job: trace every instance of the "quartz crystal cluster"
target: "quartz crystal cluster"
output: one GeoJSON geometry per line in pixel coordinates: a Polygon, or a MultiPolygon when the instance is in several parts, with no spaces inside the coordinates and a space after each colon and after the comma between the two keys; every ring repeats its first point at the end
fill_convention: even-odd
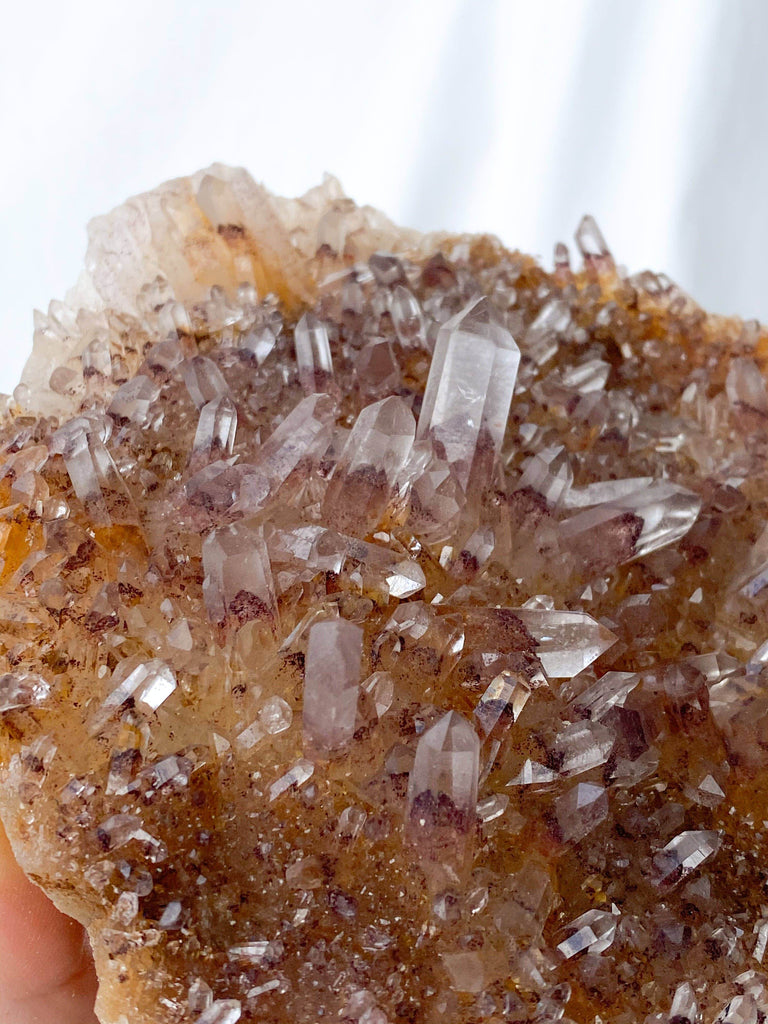
{"type": "Polygon", "coordinates": [[[715,1024],[761,1024],[768,1012],[768,334],[757,325],[709,316],[664,276],[618,268],[591,217],[577,228],[578,267],[559,244],[552,272],[489,237],[418,236],[347,200],[332,179],[297,202],[274,199],[244,172],[217,166],[139,197],[92,225],[86,269],[76,289],[37,320],[33,355],[0,423],[0,811],[22,866],[62,908],[87,925],[101,982],[97,1010],[103,1024],[398,1024],[715,1024]]]}

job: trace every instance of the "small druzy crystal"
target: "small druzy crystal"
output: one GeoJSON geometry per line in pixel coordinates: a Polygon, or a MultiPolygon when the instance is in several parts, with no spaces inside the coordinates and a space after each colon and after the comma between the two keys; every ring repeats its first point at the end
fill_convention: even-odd
{"type": "Polygon", "coordinates": [[[759,325],[709,316],[663,275],[621,271],[592,217],[577,228],[581,270],[558,244],[552,273],[489,237],[418,236],[351,202],[332,179],[295,203],[272,197],[243,171],[218,166],[136,198],[92,225],[86,272],[74,292],[37,319],[33,354],[0,423],[0,813],[22,867],[88,931],[100,980],[97,1013],[103,1024],[316,1024],[319,1020],[374,1024],[598,1024],[760,1024],[768,1013],[768,528],[768,335],[759,325]]]}

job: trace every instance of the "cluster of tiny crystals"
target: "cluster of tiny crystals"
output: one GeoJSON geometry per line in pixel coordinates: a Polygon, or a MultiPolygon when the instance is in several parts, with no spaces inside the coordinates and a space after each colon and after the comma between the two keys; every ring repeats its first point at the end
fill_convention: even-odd
{"type": "MultiPolygon", "coordinates": [[[[153,1024],[345,1024],[553,1022],[584,1024],[760,1024],[768,1011],[768,527],[768,401],[763,366],[767,337],[758,326],[709,317],[664,276],[617,269],[593,220],[578,228],[579,270],[558,245],[553,272],[485,237],[447,241],[436,251],[353,259],[324,242],[309,262],[315,294],[297,308],[250,282],[185,305],[168,296],[161,277],[141,292],[134,317],[116,315],[42,385],[75,403],[71,415],[24,413],[31,385],[22,385],[0,423],[0,752],[1,810],[22,862],[47,891],[88,926],[101,981],[101,1020],[153,1024]]],[[[47,329],[67,332],[67,309],[58,307],[47,329]]],[[[244,229],[228,223],[217,234],[236,246],[244,229]]]]}

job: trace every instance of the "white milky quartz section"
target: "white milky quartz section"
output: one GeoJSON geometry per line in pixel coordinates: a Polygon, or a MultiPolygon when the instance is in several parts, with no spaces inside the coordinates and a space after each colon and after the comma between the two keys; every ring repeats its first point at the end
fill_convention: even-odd
{"type": "Polygon", "coordinates": [[[315,623],[310,629],[305,661],[303,723],[305,744],[309,750],[321,755],[328,755],[349,743],[355,733],[358,698],[362,676],[361,665],[363,642],[363,628],[357,624],[339,618],[315,623]]]}
{"type": "Polygon", "coordinates": [[[520,352],[511,334],[500,322],[488,299],[482,298],[472,302],[439,329],[417,429],[417,439],[432,438],[445,452],[445,460],[452,465],[463,488],[467,488],[481,433],[486,431],[497,453],[501,447],[520,362],[520,352]]]}
{"type": "Polygon", "coordinates": [[[408,798],[408,809],[411,814],[415,802],[422,794],[429,793],[438,798],[440,794],[447,796],[458,812],[473,816],[477,800],[480,743],[479,737],[470,723],[458,713],[452,711],[447,713],[422,735],[417,745],[414,763],[409,777],[408,798]]]}

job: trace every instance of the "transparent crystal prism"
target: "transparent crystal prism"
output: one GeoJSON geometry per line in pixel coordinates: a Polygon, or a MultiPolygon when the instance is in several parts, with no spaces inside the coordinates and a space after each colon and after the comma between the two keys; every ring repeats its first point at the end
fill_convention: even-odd
{"type": "Polygon", "coordinates": [[[466,489],[479,449],[499,452],[502,443],[520,360],[520,352],[511,334],[500,322],[487,298],[472,301],[458,314],[440,327],[417,428],[417,439],[431,438],[449,464],[453,466],[462,487],[466,489]]]}
{"type": "Polygon", "coordinates": [[[581,255],[586,263],[597,263],[603,260],[610,259],[610,253],[604,237],[593,216],[585,215],[580,222],[574,236],[581,255]]]}
{"type": "Polygon", "coordinates": [[[129,421],[135,424],[141,424],[146,422],[150,408],[157,398],[160,392],[159,387],[145,375],[138,375],[119,387],[113,396],[107,410],[110,415],[119,421],[129,421]]]}
{"type": "Polygon", "coordinates": [[[402,398],[392,396],[364,408],[358,416],[338,460],[326,497],[324,507],[332,522],[338,523],[340,529],[353,534],[375,529],[387,508],[395,485],[409,457],[414,441],[416,425],[411,409],[402,398]]]}
{"type": "Polygon", "coordinates": [[[194,1024],[236,1024],[240,1019],[242,1015],[242,1007],[240,1001],[232,999],[216,1000],[199,1016],[195,1019],[194,1024]]]}
{"type": "Polygon", "coordinates": [[[589,545],[600,543],[600,538],[613,528],[614,522],[624,523],[629,514],[637,525],[621,552],[620,561],[641,557],[678,541],[690,530],[698,517],[701,507],[701,498],[694,492],[660,479],[648,487],[606,504],[593,507],[561,522],[561,531],[565,539],[589,545]]]}
{"type": "Polygon", "coordinates": [[[0,676],[0,713],[33,706],[44,701],[50,695],[50,684],[37,674],[31,673],[8,673],[0,676]]]}
{"type": "Polygon", "coordinates": [[[574,699],[573,705],[579,714],[594,721],[598,721],[607,714],[611,708],[617,706],[622,707],[629,693],[640,683],[640,676],[635,673],[610,671],[604,674],[600,679],[574,699]]]}
{"type": "Polygon", "coordinates": [[[555,752],[557,756],[560,773],[567,776],[580,774],[605,764],[613,747],[614,739],[610,730],[596,722],[577,722],[566,725],[558,734],[555,743],[555,752]]]}
{"type": "Polygon", "coordinates": [[[136,658],[123,660],[116,667],[111,678],[111,690],[104,703],[104,708],[118,708],[130,698],[143,703],[155,711],[176,689],[177,683],[174,673],[166,663],[158,659],[143,661],[136,658]]]}
{"type": "Polygon", "coordinates": [[[573,473],[566,449],[563,445],[554,445],[542,449],[524,462],[522,475],[517,484],[517,489],[530,488],[543,496],[552,508],[556,508],[564,501],[573,481],[573,473]]]}
{"type": "Polygon", "coordinates": [[[304,672],[303,727],[306,748],[322,756],[328,756],[348,744],[354,735],[361,678],[361,664],[363,644],[363,629],[357,624],[339,618],[315,623],[310,629],[304,672]]]}
{"type": "Polygon", "coordinates": [[[211,531],[205,538],[202,549],[204,574],[203,591],[205,607],[212,622],[222,623],[230,614],[241,620],[263,617],[271,619],[275,612],[274,584],[262,527],[242,521],[211,531]]]}
{"type": "Polygon", "coordinates": [[[559,778],[558,773],[542,764],[531,760],[532,759],[526,759],[521,767],[519,772],[508,781],[507,786],[541,786],[550,784],[559,778]]]}
{"type": "Polygon", "coordinates": [[[256,513],[263,507],[268,498],[278,491],[305,460],[318,459],[327,448],[331,440],[336,408],[335,402],[330,396],[318,393],[309,395],[297,404],[260,447],[254,463],[243,468],[238,498],[233,507],[234,512],[256,513]]]}
{"type": "Polygon", "coordinates": [[[617,641],[616,635],[584,612],[538,610],[522,608],[514,611],[537,641],[536,653],[548,677],[558,679],[571,678],[586,668],[617,641]]]}
{"type": "Polygon", "coordinates": [[[614,940],[619,917],[619,912],[614,904],[610,911],[590,910],[573,921],[566,927],[573,932],[556,947],[566,959],[582,952],[597,954],[601,953],[608,949],[614,940]]]}
{"type": "Polygon", "coordinates": [[[653,857],[653,863],[656,874],[656,881],[660,886],[669,887],[676,885],[684,878],[699,867],[719,850],[721,843],[719,832],[708,830],[693,830],[681,832],[653,857]]]}
{"type": "Polygon", "coordinates": [[[300,758],[291,768],[272,783],[269,789],[269,800],[272,802],[291,790],[301,787],[313,776],[315,767],[313,762],[305,758],[300,758]]]}
{"type": "Polygon", "coordinates": [[[501,724],[510,725],[517,721],[531,694],[531,687],[521,674],[505,670],[493,679],[481,697],[475,710],[474,715],[483,734],[487,737],[501,724]]]}
{"type": "Polygon", "coordinates": [[[182,362],[181,367],[183,378],[190,396],[198,409],[202,409],[204,405],[228,393],[229,388],[218,366],[210,358],[203,356],[197,356],[182,362]]]}
{"type": "Polygon", "coordinates": [[[742,357],[731,360],[726,379],[726,392],[733,406],[743,406],[756,411],[764,415],[768,415],[768,393],[764,376],[754,359],[742,357]]]}
{"type": "Polygon", "coordinates": [[[404,347],[425,347],[426,341],[424,318],[419,302],[410,290],[400,283],[395,288],[389,299],[389,310],[398,340],[404,347]]]}
{"type": "Polygon", "coordinates": [[[554,357],[561,339],[571,325],[571,312],[568,303],[562,299],[556,298],[548,301],[542,307],[526,332],[523,342],[524,351],[538,366],[542,366],[554,357]]]}
{"type": "Polygon", "coordinates": [[[694,990],[689,982],[683,982],[677,986],[673,997],[669,1015],[671,1019],[675,1020],[680,1024],[684,1021],[695,1024],[698,1017],[698,1006],[694,990]]]}
{"type": "Polygon", "coordinates": [[[193,452],[218,457],[231,454],[234,444],[237,425],[237,409],[229,395],[222,395],[205,404],[201,409],[193,444],[193,452]]]}
{"type": "Polygon", "coordinates": [[[587,508],[592,506],[618,502],[630,495],[641,491],[649,487],[654,482],[650,476],[624,479],[600,481],[577,488],[571,487],[564,496],[563,505],[568,508],[587,508]]]}
{"type": "Polygon", "coordinates": [[[324,390],[333,376],[333,369],[328,330],[325,324],[314,313],[305,313],[297,323],[294,332],[295,350],[300,383],[307,395],[324,390]]]}
{"type": "Polygon", "coordinates": [[[607,818],[609,809],[607,793],[603,787],[589,783],[578,783],[556,799],[554,809],[563,842],[578,842],[607,818]]]}
{"type": "Polygon", "coordinates": [[[479,770],[479,738],[467,719],[452,711],[447,713],[422,735],[417,745],[415,759],[409,779],[407,802],[407,816],[409,821],[418,820],[425,810],[434,814],[443,797],[446,801],[447,817],[466,829],[475,812],[479,770]]]}

